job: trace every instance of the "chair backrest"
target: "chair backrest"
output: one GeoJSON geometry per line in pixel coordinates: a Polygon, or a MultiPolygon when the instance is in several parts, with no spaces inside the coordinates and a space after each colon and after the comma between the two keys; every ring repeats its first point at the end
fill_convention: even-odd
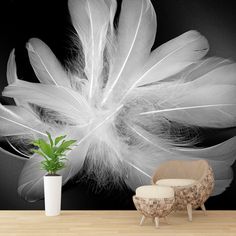
{"type": "Polygon", "coordinates": [[[199,180],[203,178],[207,172],[208,167],[209,163],[205,160],[187,160],[189,161],[183,160],[171,160],[173,161],[168,161],[161,164],[157,170],[155,172],[151,181],[155,184],[157,180],[162,179],[192,179],[199,180]]]}

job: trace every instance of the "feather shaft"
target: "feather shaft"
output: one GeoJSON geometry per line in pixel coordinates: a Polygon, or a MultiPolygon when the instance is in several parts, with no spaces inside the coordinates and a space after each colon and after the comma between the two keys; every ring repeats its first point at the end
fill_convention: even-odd
{"type": "MultiPolygon", "coordinates": [[[[36,56],[39,60],[42,65],[43,69],[45,70],[49,77],[51,81],[54,85],[58,86],[58,84],[55,80],[51,73],[48,69],[46,64],[45,64],[43,60],[37,51],[35,51],[32,45],[30,44],[32,43],[28,43],[26,47],[27,47],[29,53],[32,53],[29,55],[33,54],[37,55],[36,56]]],[[[35,67],[33,67],[36,74],[37,75],[38,73],[35,67]]],[[[33,56],[29,57],[32,58],[32,57],[33,56]]]]}
{"type": "Polygon", "coordinates": [[[133,127],[132,128],[129,124],[128,127],[132,130],[143,139],[147,142],[161,150],[165,151],[166,152],[172,152],[169,150],[164,148],[159,145],[157,145],[157,144],[153,142],[142,134],[137,130],[133,127]]]}
{"type": "Polygon", "coordinates": [[[184,110],[194,109],[205,108],[217,107],[228,106],[236,106],[236,104],[212,104],[208,105],[195,106],[183,107],[174,108],[166,109],[162,109],[153,111],[143,112],[139,114],[141,115],[146,115],[160,113],[175,111],[184,110]]]}
{"type": "Polygon", "coordinates": [[[0,116],[0,118],[10,122],[17,125],[25,128],[34,132],[38,133],[47,137],[47,135],[46,134],[42,132],[32,128],[20,123],[10,119],[6,118],[2,116],[0,116]]]}
{"type": "Polygon", "coordinates": [[[87,0],[88,9],[90,21],[91,35],[91,44],[92,42],[91,51],[91,55],[92,53],[91,58],[92,58],[91,63],[91,72],[89,89],[89,100],[91,100],[93,94],[94,80],[94,58],[95,54],[94,49],[95,51],[94,42],[94,34],[93,23],[91,11],[89,1],[87,0]]]}
{"type": "Polygon", "coordinates": [[[142,17],[143,7],[143,2],[142,0],[142,5],[139,18],[138,23],[136,28],[134,37],[129,50],[126,57],[120,70],[117,76],[116,77],[116,78],[111,86],[111,87],[108,91],[106,95],[102,101],[101,105],[103,106],[109,97],[111,93],[118,81],[122,73],[129,58],[134,46],[138,33],[139,30],[142,17]]]}
{"type": "Polygon", "coordinates": [[[152,177],[142,170],[130,162],[128,161],[126,161],[130,166],[137,170],[144,175],[151,179],[152,177]]]}
{"type": "Polygon", "coordinates": [[[13,151],[14,150],[21,155],[27,157],[27,158],[31,158],[31,156],[29,156],[20,151],[15,147],[14,148],[14,144],[13,146],[10,141],[6,138],[7,142],[11,147],[12,149],[13,147],[13,151]]]}
{"type": "MultiPolygon", "coordinates": [[[[141,81],[153,70],[157,68],[156,67],[160,66],[163,62],[171,56],[180,51],[184,48],[192,43],[197,41],[203,37],[201,35],[196,38],[195,39],[188,42],[184,45],[182,45],[169,53],[156,63],[152,66],[142,75],[138,78],[126,92],[121,99],[120,102],[124,102],[123,101],[127,96],[138,84],[141,81]]],[[[185,67],[190,64],[192,63],[190,62],[183,67],[185,67]]]]}

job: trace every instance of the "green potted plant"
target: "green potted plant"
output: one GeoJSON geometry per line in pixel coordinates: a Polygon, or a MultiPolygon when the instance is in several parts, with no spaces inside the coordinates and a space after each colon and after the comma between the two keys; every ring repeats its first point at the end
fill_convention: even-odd
{"type": "Polygon", "coordinates": [[[48,216],[54,216],[60,214],[61,204],[61,199],[62,177],[57,172],[65,167],[67,159],[66,156],[66,152],[69,151],[71,146],[75,144],[76,140],[66,140],[66,135],[57,137],[53,140],[50,134],[47,131],[48,142],[42,139],[35,140],[31,143],[36,147],[32,151],[38,154],[45,159],[41,162],[41,168],[45,170],[48,173],[44,177],[44,188],[45,210],[45,214],[48,216]]]}

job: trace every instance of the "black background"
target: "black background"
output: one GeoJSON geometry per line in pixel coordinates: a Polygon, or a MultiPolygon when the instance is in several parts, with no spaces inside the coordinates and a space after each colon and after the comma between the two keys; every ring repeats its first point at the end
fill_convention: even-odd
{"type": "MultiPolygon", "coordinates": [[[[44,41],[53,51],[59,59],[65,66],[69,64],[70,58],[74,55],[71,45],[71,37],[73,30],[70,21],[66,0],[43,0],[37,1],[23,0],[19,1],[15,0],[0,0],[0,92],[7,85],[6,76],[6,65],[11,49],[16,48],[16,57],[18,74],[19,78],[29,81],[38,82],[28,61],[25,45],[29,38],[36,37],[44,41]]],[[[236,60],[236,18],[234,1],[216,0],[152,0],[153,4],[157,13],[157,35],[153,48],[189,30],[194,29],[200,31],[209,41],[211,47],[209,55],[215,55],[236,60]]],[[[63,189],[62,204],[62,209],[134,209],[133,204],[131,199],[133,192],[125,188],[119,189],[112,187],[105,189],[96,189],[96,184],[91,180],[86,180],[76,184],[72,183],[67,184],[63,189]]],[[[28,203],[18,197],[16,192],[17,180],[18,176],[23,165],[23,161],[10,158],[6,156],[0,156],[0,209],[44,209],[43,200],[36,203],[28,203]]],[[[210,198],[206,204],[207,209],[236,209],[236,184],[234,180],[230,187],[222,194],[218,196],[210,198]]],[[[217,131],[210,131],[205,135],[213,138],[208,138],[209,143],[217,142],[217,131]]],[[[4,104],[12,103],[11,99],[1,97],[0,101],[4,104]]],[[[225,138],[230,137],[236,133],[235,129],[225,133],[225,138]]],[[[80,176],[84,176],[82,172],[80,176]]]]}

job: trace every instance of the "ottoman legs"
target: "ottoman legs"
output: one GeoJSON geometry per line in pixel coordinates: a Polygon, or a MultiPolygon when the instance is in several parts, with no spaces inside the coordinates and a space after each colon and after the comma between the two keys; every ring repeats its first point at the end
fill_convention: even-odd
{"type": "Polygon", "coordinates": [[[192,205],[191,204],[187,204],[187,210],[189,221],[192,221],[192,205]]]}
{"type": "Polygon", "coordinates": [[[159,226],[159,217],[155,217],[155,225],[157,229],[159,226]]]}
{"type": "MultiPolygon", "coordinates": [[[[159,226],[159,220],[160,222],[159,217],[155,217],[154,219],[153,217],[153,222],[154,222],[156,227],[158,228],[159,226]]],[[[146,218],[143,214],[140,222],[140,225],[144,225],[143,224],[146,218]]],[[[165,219],[166,221],[166,216],[165,219]]]]}
{"type": "Polygon", "coordinates": [[[203,205],[202,203],[201,208],[204,213],[205,216],[206,214],[206,209],[204,203],[203,205]]]}

